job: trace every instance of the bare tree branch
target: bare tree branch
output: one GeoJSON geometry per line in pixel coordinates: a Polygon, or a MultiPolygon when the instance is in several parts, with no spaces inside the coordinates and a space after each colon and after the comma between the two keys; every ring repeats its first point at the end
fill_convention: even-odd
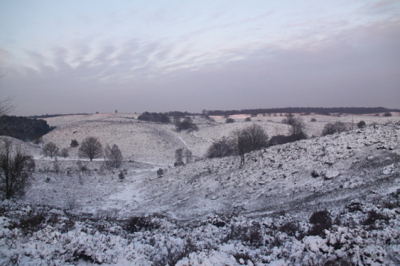
{"type": "MultiPolygon", "coordinates": [[[[0,116],[6,115],[7,114],[14,110],[16,106],[12,103],[13,101],[13,97],[9,97],[5,99],[0,101],[0,116]]],[[[6,74],[6,73],[4,74],[0,74],[0,78],[4,77],[6,74]]]]}

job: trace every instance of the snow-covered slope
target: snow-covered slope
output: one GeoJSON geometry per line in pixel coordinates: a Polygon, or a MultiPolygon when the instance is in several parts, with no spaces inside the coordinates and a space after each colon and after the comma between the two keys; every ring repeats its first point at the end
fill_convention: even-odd
{"type": "Polygon", "coordinates": [[[277,211],[308,211],[335,206],[341,200],[347,201],[359,197],[367,197],[371,190],[388,191],[394,187],[400,187],[400,180],[396,179],[400,157],[399,137],[400,129],[399,125],[391,125],[372,127],[324,137],[310,139],[273,147],[246,155],[246,164],[240,168],[240,160],[236,157],[203,160],[181,167],[167,169],[161,179],[154,172],[127,180],[121,193],[135,197],[137,192],[142,196],[135,204],[128,200],[131,208],[121,208],[121,213],[131,214],[135,212],[144,213],[162,213],[176,218],[191,219],[210,213],[227,213],[240,212],[254,216],[277,211]]]}

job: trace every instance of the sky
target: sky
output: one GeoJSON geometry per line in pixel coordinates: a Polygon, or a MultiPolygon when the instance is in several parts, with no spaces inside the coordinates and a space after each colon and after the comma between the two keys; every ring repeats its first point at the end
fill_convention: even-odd
{"type": "Polygon", "coordinates": [[[123,1],[76,0],[66,1],[40,0],[0,0],[0,100],[11,96],[16,107],[11,115],[29,115],[106,112],[145,112],[223,110],[257,108],[298,107],[375,107],[400,108],[400,0],[287,0],[283,1],[247,0],[221,1],[217,0],[187,1],[169,0],[123,1]]]}

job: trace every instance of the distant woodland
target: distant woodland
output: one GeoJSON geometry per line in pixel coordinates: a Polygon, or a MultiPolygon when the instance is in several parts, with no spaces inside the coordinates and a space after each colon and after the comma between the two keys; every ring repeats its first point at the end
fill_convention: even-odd
{"type": "Polygon", "coordinates": [[[227,116],[239,114],[247,114],[254,115],[263,114],[286,113],[295,113],[310,114],[312,113],[324,115],[339,114],[369,114],[391,112],[400,112],[400,109],[389,109],[382,107],[374,107],[370,108],[362,107],[335,107],[331,108],[315,107],[288,107],[286,108],[280,108],[258,109],[253,109],[231,110],[203,110],[203,114],[214,116],[227,116]]]}
{"type": "Polygon", "coordinates": [[[53,129],[48,125],[46,121],[38,119],[33,119],[25,117],[10,116],[4,115],[0,117],[0,135],[10,136],[24,141],[30,141],[38,139],[49,132],[53,129]]]}

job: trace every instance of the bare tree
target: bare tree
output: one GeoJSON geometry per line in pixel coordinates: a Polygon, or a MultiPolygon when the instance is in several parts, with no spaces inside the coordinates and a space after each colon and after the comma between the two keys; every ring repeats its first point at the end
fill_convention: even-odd
{"type": "Polygon", "coordinates": [[[14,100],[10,97],[9,97],[5,99],[0,101],[0,116],[1,116],[5,115],[9,113],[14,109],[15,109],[15,105],[12,104],[12,100],[14,100]]]}
{"type": "Polygon", "coordinates": [[[27,184],[27,181],[30,175],[34,170],[35,164],[31,156],[22,153],[18,147],[14,149],[13,148],[11,141],[5,139],[0,150],[0,192],[4,198],[9,199],[15,195],[19,193],[23,192],[27,184]]]}
{"type": "Polygon", "coordinates": [[[240,156],[241,160],[241,164],[243,165],[245,161],[244,155],[249,152],[263,148],[268,146],[268,136],[265,131],[261,126],[256,124],[252,124],[252,125],[240,130],[235,131],[232,133],[231,142],[236,153],[240,156]]]}
{"type": "Polygon", "coordinates": [[[43,148],[43,152],[45,156],[50,156],[52,158],[58,155],[59,149],[56,145],[56,144],[52,142],[48,142],[43,148]]]}
{"type": "Polygon", "coordinates": [[[298,117],[294,118],[291,124],[290,124],[292,128],[291,127],[291,131],[292,135],[296,135],[296,136],[300,135],[304,135],[305,137],[304,128],[305,130],[305,125],[302,119],[298,117]]]}
{"type": "Polygon", "coordinates": [[[243,130],[245,133],[241,133],[244,134],[248,139],[248,145],[249,145],[248,149],[251,151],[258,150],[260,149],[268,146],[268,136],[265,131],[260,125],[256,124],[252,124],[252,125],[248,127],[243,130]]]}
{"type": "Polygon", "coordinates": [[[287,124],[291,126],[291,134],[293,135],[300,136],[304,136],[301,138],[306,138],[306,136],[304,132],[305,126],[304,122],[303,121],[300,117],[295,117],[292,113],[288,113],[286,116],[286,118],[282,120],[282,123],[287,124]]]}
{"type": "Polygon", "coordinates": [[[121,152],[119,148],[115,143],[112,147],[111,149],[109,145],[108,145],[105,147],[104,152],[106,164],[109,167],[119,168],[121,166],[123,159],[122,153],[121,152]]]}
{"type": "Polygon", "coordinates": [[[294,121],[295,117],[292,113],[288,113],[284,116],[287,117],[283,119],[282,122],[284,124],[292,125],[294,121]]]}
{"type": "Polygon", "coordinates": [[[81,144],[78,152],[79,156],[85,158],[89,158],[91,162],[94,158],[101,158],[103,154],[102,147],[102,146],[98,138],[94,137],[88,137],[83,140],[81,144]]]}
{"type": "MultiPolygon", "coordinates": [[[[0,101],[0,116],[1,116],[5,115],[9,113],[14,109],[15,109],[15,105],[12,103],[13,99],[12,97],[8,97],[8,98],[1,100],[0,101]]],[[[0,74],[0,78],[6,75],[4,74],[0,74]]]]}
{"type": "Polygon", "coordinates": [[[250,145],[248,133],[244,129],[242,130],[236,130],[232,132],[230,142],[232,147],[236,154],[240,156],[241,161],[241,165],[243,165],[245,161],[244,154],[252,150],[250,150],[250,145]]]}

